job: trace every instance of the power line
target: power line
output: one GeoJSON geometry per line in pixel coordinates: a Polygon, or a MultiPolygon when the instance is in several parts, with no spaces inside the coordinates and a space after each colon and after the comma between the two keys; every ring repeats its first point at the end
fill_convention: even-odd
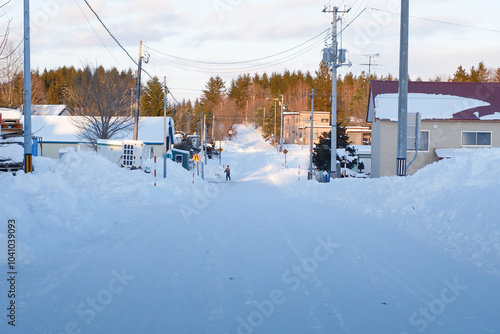
{"type": "MultiPolygon", "coordinates": [[[[292,50],[302,47],[301,49],[296,51],[293,53],[280,58],[263,63],[259,63],[243,67],[230,68],[218,67],[210,67],[196,66],[176,61],[170,60],[153,55],[151,56],[156,60],[168,64],[173,67],[180,68],[191,72],[210,73],[218,72],[219,73],[238,73],[257,70],[283,63],[298,57],[314,49],[323,43],[322,35],[323,35],[330,29],[327,29],[309,40],[294,47],[270,56],[262,57],[257,59],[269,59],[278,55],[281,55],[292,50]],[[310,44],[314,39],[318,40],[312,44],[310,44]],[[304,47],[307,43],[311,45],[304,47]]],[[[252,60],[221,63],[217,62],[201,61],[187,59],[175,56],[176,59],[184,60],[187,62],[192,62],[213,65],[236,64],[249,63],[247,62],[256,61],[256,59],[252,60]]],[[[150,51],[169,57],[171,56],[155,49],[148,47],[150,51]]]]}
{"type": "MultiPolygon", "coordinates": [[[[131,56],[128,52],[121,44],[104,23],[99,16],[88,2],[87,0],[83,0],[94,14],[105,29],[108,33],[118,45],[127,55],[132,61],[136,66],[140,66],[138,64],[131,56]]],[[[179,103],[173,94],[169,91],[167,87],[164,87],[168,90],[167,91],[171,96],[178,105],[179,103]]],[[[141,68],[141,72],[142,71],[148,75],[151,80],[153,80],[153,78],[145,69],[141,68]]]]}
{"type": "Polygon", "coordinates": [[[365,7],[362,11],[357,14],[354,19],[350,21],[347,25],[340,30],[341,31],[336,34],[339,35],[353,23],[362,13],[366,11],[367,7],[365,7]]]}
{"type": "Polygon", "coordinates": [[[74,0],[76,4],[80,10],[82,14],[85,18],[89,25],[92,29],[97,37],[108,52],[122,68],[124,66],[120,64],[120,63],[111,52],[104,42],[98,34],[80,6],[77,1],[78,0],[74,0]]]}
{"type": "MultiPolygon", "coordinates": [[[[105,29],[108,33],[118,45],[127,55],[132,61],[137,67],[138,65],[138,64],[131,56],[128,52],[121,44],[108,28],[104,23],[99,16],[91,6],[88,2],[87,0],[83,0],[94,14],[97,18],[101,24],[105,29]]],[[[143,70],[152,80],[153,78],[147,71],[143,70]]]]}
{"type": "MultiPolygon", "coordinates": [[[[413,18],[432,22],[450,25],[462,27],[479,30],[491,32],[500,33],[500,30],[491,29],[473,26],[456,23],[448,22],[439,20],[420,17],[410,15],[411,18],[413,18]]],[[[397,15],[400,15],[400,13],[394,12],[387,10],[377,9],[379,8],[367,7],[370,9],[377,11],[385,12],[397,15]]]]}
{"type": "Polygon", "coordinates": [[[235,65],[239,64],[250,63],[264,60],[278,56],[298,48],[320,37],[330,30],[326,29],[319,34],[308,40],[298,45],[286,50],[274,54],[259,58],[241,61],[225,62],[203,61],[184,58],[173,55],[168,54],[152,48],[147,46],[147,48],[153,51],[157,52],[166,56],[181,60],[188,62],[213,65],[235,65]]]}
{"type": "Polygon", "coordinates": [[[152,57],[158,61],[163,62],[172,66],[193,72],[208,73],[237,73],[257,70],[265,68],[271,66],[275,66],[285,62],[289,61],[309,52],[323,43],[322,39],[311,46],[307,48],[298,51],[292,54],[269,62],[258,64],[253,65],[245,67],[235,68],[212,68],[196,66],[189,65],[185,64],[181,64],[170,60],[166,60],[152,56],[152,57]]]}

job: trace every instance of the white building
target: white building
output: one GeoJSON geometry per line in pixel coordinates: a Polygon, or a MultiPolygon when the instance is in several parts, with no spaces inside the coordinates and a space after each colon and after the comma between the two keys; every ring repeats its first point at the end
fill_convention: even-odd
{"type": "MultiPolygon", "coordinates": [[[[91,149],[88,142],[78,136],[79,130],[74,121],[77,120],[78,116],[56,116],[32,115],[32,126],[33,136],[39,138],[39,155],[52,158],[59,158],[59,149],[72,147],[76,150],[87,150],[91,149]]],[[[155,155],[161,156],[163,151],[164,117],[141,117],[139,123],[138,136],[138,140],[143,141],[145,145],[152,146],[155,155]]],[[[119,140],[133,139],[133,129],[132,129],[118,138],[112,138],[119,140]]],[[[167,127],[170,122],[172,129],[172,138],[174,123],[173,118],[167,117],[167,127]]]]}

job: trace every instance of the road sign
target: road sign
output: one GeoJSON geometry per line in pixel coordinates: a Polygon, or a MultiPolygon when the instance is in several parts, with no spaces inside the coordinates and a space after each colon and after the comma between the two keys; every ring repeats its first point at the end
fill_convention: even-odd
{"type": "Polygon", "coordinates": [[[198,154],[194,154],[193,159],[197,164],[201,159],[201,158],[198,154]]]}
{"type": "Polygon", "coordinates": [[[283,152],[285,155],[289,152],[285,149],[284,148],[283,152]]]}
{"type": "Polygon", "coordinates": [[[219,148],[218,151],[220,153],[224,150],[221,148],[219,148]]]}

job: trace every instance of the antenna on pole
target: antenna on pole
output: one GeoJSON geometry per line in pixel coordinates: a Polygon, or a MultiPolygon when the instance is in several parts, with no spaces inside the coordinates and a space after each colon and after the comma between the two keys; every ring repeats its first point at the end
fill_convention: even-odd
{"type": "Polygon", "coordinates": [[[376,64],[372,63],[372,58],[376,58],[379,57],[379,53],[375,53],[377,54],[364,54],[363,56],[370,58],[368,63],[360,64],[361,65],[368,66],[368,78],[370,78],[371,74],[371,66],[377,66],[380,64],[376,64]]]}

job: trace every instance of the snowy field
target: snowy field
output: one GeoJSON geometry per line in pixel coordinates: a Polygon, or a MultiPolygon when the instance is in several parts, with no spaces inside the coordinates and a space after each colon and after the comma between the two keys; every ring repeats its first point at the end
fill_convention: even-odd
{"type": "Polygon", "coordinates": [[[155,188],[152,174],[122,169],[96,154],[85,152],[67,154],[60,160],[36,158],[34,174],[0,174],[0,333],[87,333],[91,334],[110,333],[304,334],[313,333],[392,334],[431,333],[500,333],[498,314],[500,305],[500,149],[479,150],[430,165],[412,176],[374,179],[337,179],[327,184],[307,180],[308,147],[290,146],[285,168],[284,157],[263,140],[255,129],[239,126],[237,137],[224,147],[221,166],[217,158],[207,163],[204,181],[169,160],[167,178],[158,177],[155,188]],[[16,221],[15,299],[7,296],[10,289],[7,246],[9,218],[16,221]],[[9,325],[9,306],[15,300],[15,327],[9,325]],[[232,181],[226,182],[223,177],[224,164],[231,165],[232,181]]]}

